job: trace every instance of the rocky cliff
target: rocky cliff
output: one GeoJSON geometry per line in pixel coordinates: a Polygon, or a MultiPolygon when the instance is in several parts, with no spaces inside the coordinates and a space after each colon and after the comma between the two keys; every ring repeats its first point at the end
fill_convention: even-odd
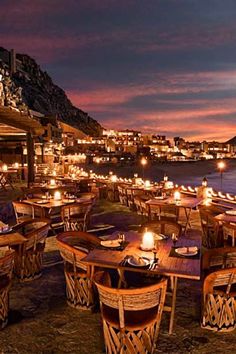
{"type": "Polygon", "coordinates": [[[0,49],[0,73],[2,76],[3,89],[0,93],[0,105],[2,101],[5,105],[24,110],[28,108],[39,112],[46,115],[51,115],[55,116],[60,120],[81,130],[85,133],[92,136],[97,136],[101,134],[102,128],[100,124],[85,112],[74,106],[72,104],[62,89],[53,83],[47,72],[41,70],[40,66],[36,62],[36,61],[27,55],[23,54],[16,54],[16,72],[10,76],[9,71],[9,64],[6,59],[9,58],[9,52],[1,47],[0,49]]]}

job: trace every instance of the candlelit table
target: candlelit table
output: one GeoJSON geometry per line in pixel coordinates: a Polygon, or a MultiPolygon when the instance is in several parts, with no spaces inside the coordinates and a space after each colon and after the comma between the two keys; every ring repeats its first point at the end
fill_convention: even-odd
{"type": "Polygon", "coordinates": [[[195,208],[200,204],[202,203],[202,199],[200,198],[182,196],[180,200],[176,202],[173,197],[169,197],[161,199],[156,198],[146,201],[147,206],[148,204],[149,212],[149,216],[150,214],[150,207],[153,206],[159,207],[161,209],[162,206],[169,205],[174,205],[180,209],[181,207],[184,211],[185,216],[186,220],[186,223],[184,227],[184,232],[185,234],[188,227],[188,226],[191,227],[190,221],[191,211],[195,208]]]}
{"type": "MultiPolygon", "coordinates": [[[[172,240],[168,239],[164,241],[158,241],[158,247],[157,256],[159,260],[157,265],[152,270],[140,267],[130,267],[124,264],[123,260],[130,255],[136,255],[139,257],[147,257],[153,260],[153,252],[148,252],[140,250],[140,245],[142,242],[142,235],[134,232],[125,232],[125,238],[128,243],[124,250],[120,251],[109,249],[104,249],[96,248],[90,251],[86,257],[81,260],[91,267],[91,274],[93,274],[95,266],[109,268],[117,269],[120,279],[121,284],[124,280],[124,272],[127,271],[140,272],[149,274],[164,275],[170,277],[172,286],[172,297],[171,306],[165,306],[165,310],[171,313],[170,318],[169,333],[172,334],[174,320],[177,288],[177,282],[178,278],[183,278],[187,279],[200,280],[201,268],[200,252],[197,258],[185,257],[176,257],[172,255],[173,248],[172,247],[172,240]]],[[[189,247],[196,246],[200,250],[201,244],[200,238],[193,240],[182,238],[178,240],[177,247],[189,247]]]]}

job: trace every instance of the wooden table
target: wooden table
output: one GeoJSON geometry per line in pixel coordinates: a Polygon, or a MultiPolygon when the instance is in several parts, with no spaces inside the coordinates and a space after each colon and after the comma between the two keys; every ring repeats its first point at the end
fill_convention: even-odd
{"type": "MultiPolygon", "coordinates": [[[[171,313],[170,318],[169,333],[171,334],[173,329],[177,287],[177,282],[178,278],[200,280],[201,268],[201,262],[200,257],[196,259],[184,257],[173,257],[169,256],[173,242],[169,239],[165,241],[160,241],[158,244],[159,248],[157,254],[158,260],[158,265],[152,270],[141,268],[122,266],[122,262],[126,256],[131,255],[144,256],[153,259],[153,252],[146,252],[139,249],[142,239],[142,235],[132,232],[126,232],[126,239],[129,243],[127,247],[122,251],[101,249],[92,249],[82,261],[88,264],[91,268],[91,274],[93,274],[95,266],[117,269],[122,283],[124,276],[124,271],[131,271],[152,274],[161,274],[170,277],[172,286],[172,301],[169,307],[165,306],[165,310],[171,313]]],[[[188,247],[193,246],[197,246],[200,250],[201,244],[201,239],[193,240],[182,238],[178,240],[177,247],[186,246],[188,247]]]]}
{"type": "Polygon", "coordinates": [[[236,223],[236,215],[231,215],[224,213],[220,214],[219,213],[216,217],[215,215],[215,219],[222,222],[235,223],[236,223]]]}
{"type": "Polygon", "coordinates": [[[63,198],[60,200],[54,200],[53,198],[49,199],[46,203],[38,203],[44,199],[39,198],[29,198],[31,199],[27,199],[23,200],[23,202],[31,205],[34,206],[40,207],[48,210],[51,209],[56,208],[60,208],[66,205],[69,205],[75,203],[82,203],[89,202],[89,200],[87,199],[79,198],[75,198],[72,203],[72,201],[70,202],[64,200],[67,198],[63,199],[63,198]]]}
{"type": "Polygon", "coordinates": [[[186,219],[186,224],[184,229],[184,233],[186,233],[187,227],[191,227],[190,221],[191,211],[195,208],[202,202],[201,198],[190,197],[182,196],[180,201],[177,204],[173,197],[169,197],[164,199],[158,199],[156,198],[148,200],[146,203],[149,207],[153,205],[154,206],[161,206],[159,207],[166,205],[175,205],[179,208],[183,208],[184,210],[185,215],[186,219]]]}
{"type": "MultiPolygon", "coordinates": [[[[24,236],[17,232],[10,232],[12,233],[0,234],[0,247],[4,247],[11,246],[21,245],[28,240],[24,237],[24,236]]],[[[5,224],[0,221],[0,227],[6,226],[5,224]]]]}

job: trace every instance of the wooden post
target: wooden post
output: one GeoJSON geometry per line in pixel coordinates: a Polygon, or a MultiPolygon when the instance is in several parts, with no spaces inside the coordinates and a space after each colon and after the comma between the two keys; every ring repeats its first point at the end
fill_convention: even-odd
{"type": "Polygon", "coordinates": [[[16,71],[16,56],[14,48],[13,50],[12,48],[9,54],[10,54],[10,72],[12,76],[16,71]]]}
{"type": "Polygon", "coordinates": [[[30,183],[34,182],[34,143],[32,135],[30,132],[27,132],[27,158],[28,176],[28,187],[30,183]]]}
{"type": "Polygon", "coordinates": [[[44,161],[44,141],[41,146],[41,162],[43,165],[44,161]]]}

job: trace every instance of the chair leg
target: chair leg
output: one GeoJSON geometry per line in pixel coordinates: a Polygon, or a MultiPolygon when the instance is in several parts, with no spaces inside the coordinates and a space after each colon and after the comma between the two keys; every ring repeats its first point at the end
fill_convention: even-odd
{"type": "Polygon", "coordinates": [[[71,272],[65,270],[66,286],[67,303],[70,306],[77,309],[92,310],[96,304],[94,296],[94,292],[93,283],[91,279],[85,274],[80,273],[75,274],[71,272]]]}
{"type": "Polygon", "coordinates": [[[0,330],[4,328],[7,324],[8,320],[9,302],[9,290],[10,286],[8,286],[0,290],[0,330]]]}

